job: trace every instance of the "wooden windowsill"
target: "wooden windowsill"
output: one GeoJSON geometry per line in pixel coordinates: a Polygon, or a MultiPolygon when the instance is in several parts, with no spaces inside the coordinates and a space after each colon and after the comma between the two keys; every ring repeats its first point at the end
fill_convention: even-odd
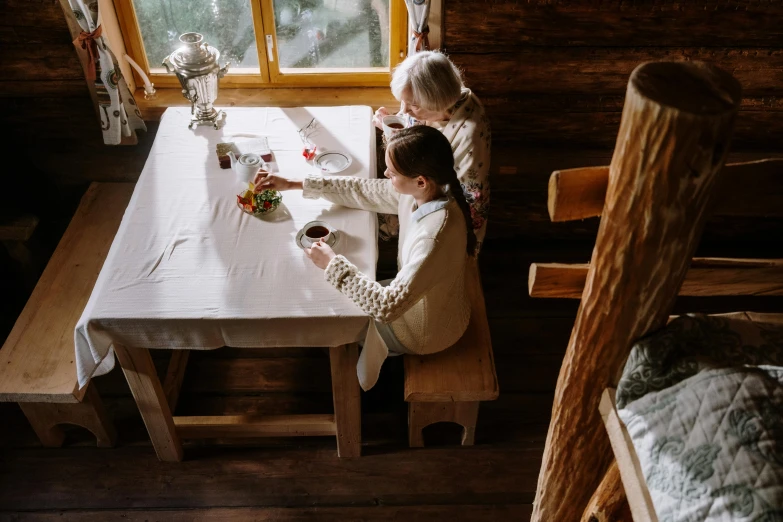
{"type": "MultiPolygon", "coordinates": [[[[367,105],[375,109],[382,106],[396,109],[400,105],[393,96],[388,86],[383,87],[297,88],[245,88],[221,89],[215,104],[216,108],[239,107],[261,107],[265,106],[278,107],[326,106],[359,105],[367,105]]],[[[137,89],[134,95],[145,121],[158,121],[167,107],[174,106],[189,106],[190,102],[183,97],[179,88],[160,88],[153,99],[144,99],[144,89],[137,89]]]]}

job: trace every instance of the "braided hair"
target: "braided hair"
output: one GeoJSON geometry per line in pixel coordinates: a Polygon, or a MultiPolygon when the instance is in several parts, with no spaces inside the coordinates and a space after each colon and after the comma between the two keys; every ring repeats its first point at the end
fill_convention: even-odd
{"type": "Polygon", "coordinates": [[[424,177],[443,187],[447,186],[450,194],[458,204],[464,216],[467,233],[467,255],[474,255],[477,243],[472,224],[470,209],[454,168],[454,158],[450,143],[440,131],[424,125],[416,125],[395,132],[388,141],[387,146],[390,158],[398,173],[409,178],[424,177]]]}

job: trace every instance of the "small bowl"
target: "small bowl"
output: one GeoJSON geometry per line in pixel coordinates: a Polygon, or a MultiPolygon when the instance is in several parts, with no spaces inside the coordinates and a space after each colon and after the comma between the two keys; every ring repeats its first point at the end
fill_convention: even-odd
{"type": "Polygon", "coordinates": [[[249,190],[245,191],[243,194],[237,195],[237,206],[244,212],[253,215],[259,215],[268,214],[275,211],[279,206],[282,200],[282,195],[277,191],[268,189],[256,194],[249,190]]]}

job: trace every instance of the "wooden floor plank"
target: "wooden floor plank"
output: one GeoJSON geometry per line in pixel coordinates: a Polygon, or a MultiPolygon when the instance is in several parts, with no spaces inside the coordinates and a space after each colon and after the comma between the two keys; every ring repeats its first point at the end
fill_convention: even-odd
{"type": "Polygon", "coordinates": [[[366,451],[360,459],[338,459],[333,448],[316,449],[192,448],[188,453],[189,460],[178,463],[159,462],[150,447],[121,447],[108,452],[90,448],[71,448],[67,450],[33,449],[0,453],[0,511],[130,509],[288,506],[293,507],[446,504],[460,503],[479,504],[528,503],[532,501],[542,450],[540,441],[499,449],[481,446],[441,449],[399,450],[373,453],[366,451]]]}
{"type": "Polygon", "coordinates": [[[185,510],[143,510],[79,511],[31,513],[6,513],[10,520],[23,520],[31,522],[49,522],[67,520],[71,522],[201,522],[219,521],[224,522],[347,522],[370,521],[381,522],[394,521],[419,522],[452,521],[491,522],[529,519],[533,507],[528,504],[507,504],[502,505],[412,506],[397,506],[317,508],[212,508],[185,510]]]}

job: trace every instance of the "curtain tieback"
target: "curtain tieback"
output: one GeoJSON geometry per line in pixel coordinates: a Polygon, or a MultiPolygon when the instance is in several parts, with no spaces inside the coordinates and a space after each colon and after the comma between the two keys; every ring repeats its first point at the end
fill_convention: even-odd
{"type": "Polygon", "coordinates": [[[415,39],[415,51],[418,52],[422,50],[429,50],[430,47],[428,37],[429,31],[429,27],[425,26],[420,33],[414,30],[412,31],[415,39]]]}
{"type": "Polygon", "coordinates": [[[101,36],[102,31],[102,27],[100,24],[94,31],[89,33],[84,31],[82,31],[74,42],[74,45],[77,45],[86,50],[89,56],[90,63],[88,65],[86,72],[87,80],[94,82],[96,79],[96,64],[99,57],[97,51],[97,45],[95,40],[101,36]]]}

